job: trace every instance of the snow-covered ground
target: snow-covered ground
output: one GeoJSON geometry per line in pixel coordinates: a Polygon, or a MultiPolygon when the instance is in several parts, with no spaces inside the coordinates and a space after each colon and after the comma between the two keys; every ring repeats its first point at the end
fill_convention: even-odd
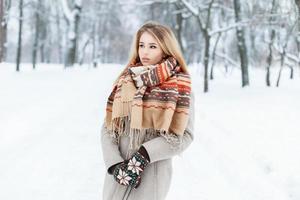
{"type": "MultiPolygon", "coordinates": [[[[61,65],[41,65],[33,72],[30,65],[22,64],[20,73],[15,72],[13,64],[1,63],[0,68],[0,200],[101,200],[104,172],[100,142],[100,127],[103,121],[106,99],[111,88],[111,84],[121,69],[119,64],[105,64],[96,69],[86,66],[64,70],[61,65]]],[[[196,95],[196,110],[195,139],[191,146],[181,155],[174,158],[174,175],[168,199],[213,200],[300,200],[300,160],[297,155],[300,151],[300,134],[298,120],[300,113],[300,77],[298,69],[293,80],[288,80],[288,71],[284,71],[280,87],[266,88],[264,84],[264,70],[250,70],[250,87],[240,88],[240,72],[236,69],[224,77],[223,69],[216,69],[216,79],[210,82],[210,92],[206,94],[202,93],[203,84],[198,71],[192,65],[191,70],[193,77],[193,89],[196,95]]],[[[273,83],[278,70],[273,70],[273,83]]]]}

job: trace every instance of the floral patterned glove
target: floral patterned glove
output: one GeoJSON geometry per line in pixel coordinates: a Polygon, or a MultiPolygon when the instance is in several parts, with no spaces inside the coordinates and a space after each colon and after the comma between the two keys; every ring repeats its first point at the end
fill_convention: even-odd
{"type": "Polygon", "coordinates": [[[145,150],[143,146],[142,149],[144,150],[140,150],[133,154],[131,158],[128,160],[126,160],[122,163],[118,164],[115,168],[113,172],[114,179],[120,184],[126,186],[130,185],[131,186],[135,188],[137,188],[140,184],[141,179],[141,175],[144,170],[149,163],[151,161],[150,160],[148,155],[146,151],[146,156],[142,155],[145,150]]]}

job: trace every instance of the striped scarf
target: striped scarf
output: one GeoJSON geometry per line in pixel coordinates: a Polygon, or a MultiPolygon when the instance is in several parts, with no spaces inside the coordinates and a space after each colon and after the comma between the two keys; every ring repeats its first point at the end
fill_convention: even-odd
{"type": "MultiPolygon", "coordinates": [[[[128,65],[113,86],[113,89],[108,98],[106,110],[105,126],[109,131],[116,136],[120,136],[124,133],[136,137],[143,132],[147,134],[147,132],[154,132],[159,135],[167,136],[182,136],[187,125],[189,113],[191,86],[190,76],[182,71],[176,59],[172,57],[170,57],[155,65],[150,65],[144,66],[140,63],[133,65],[128,65]]],[[[134,148],[138,148],[142,141],[138,141],[134,148]]],[[[133,145],[131,141],[131,147],[133,145]]]]}

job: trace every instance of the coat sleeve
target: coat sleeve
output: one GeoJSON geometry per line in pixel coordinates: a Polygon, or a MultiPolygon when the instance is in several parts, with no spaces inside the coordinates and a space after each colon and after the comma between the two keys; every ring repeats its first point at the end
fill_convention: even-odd
{"type": "Polygon", "coordinates": [[[182,144],[181,148],[172,148],[170,144],[166,141],[166,139],[162,137],[158,137],[148,141],[144,143],[143,144],[150,158],[150,162],[152,163],[161,160],[168,159],[183,152],[186,148],[190,145],[194,138],[194,133],[193,135],[194,129],[194,120],[195,116],[194,112],[195,106],[194,107],[195,102],[194,98],[194,94],[195,93],[191,92],[190,110],[189,114],[190,112],[188,123],[184,133],[182,137],[182,144]]]}
{"type": "Polygon", "coordinates": [[[109,168],[117,163],[123,162],[124,160],[119,150],[118,144],[114,141],[115,139],[110,136],[107,132],[106,128],[104,126],[104,122],[101,129],[101,140],[102,152],[105,165],[108,172],[109,174],[110,172],[109,168]]]}

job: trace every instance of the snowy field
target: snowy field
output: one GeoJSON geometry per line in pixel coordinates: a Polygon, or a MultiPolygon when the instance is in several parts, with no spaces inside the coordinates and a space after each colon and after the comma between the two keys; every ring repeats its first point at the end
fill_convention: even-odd
{"type": "MultiPolygon", "coordinates": [[[[120,71],[120,65],[106,64],[96,69],[86,66],[66,70],[60,65],[38,65],[37,70],[33,72],[30,65],[22,64],[20,74],[14,71],[15,65],[2,63],[0,67],[0,200],[101,200],[104,172],[100,142],[100,127],[103,121],[106,99],[110,91],[112,82],[120,71]]],[[[300,149],[300,131],[299,127],[300,103],[300,72],[296,70],[294,80],[288,80],[288,71],[284,71],[280,87],[266,88],[264,82],[265,71],[261,70],[250,70],[250,87],[240,88],[240,72],[236,69],[225,76],[222,69],[216,69],[216,80],[210,81],[210,92],[204,95],[202,79],[195,67],[191,67],[193,78],[193,87],[196,97],[195,141],[184,153],[173,160],[174,174],[168,200],[182,199],[201,200],[300,200],[300,160],[298,156],[300,149]]],[[[272,70],[274,84],[278,70],[272,70]]]]}

